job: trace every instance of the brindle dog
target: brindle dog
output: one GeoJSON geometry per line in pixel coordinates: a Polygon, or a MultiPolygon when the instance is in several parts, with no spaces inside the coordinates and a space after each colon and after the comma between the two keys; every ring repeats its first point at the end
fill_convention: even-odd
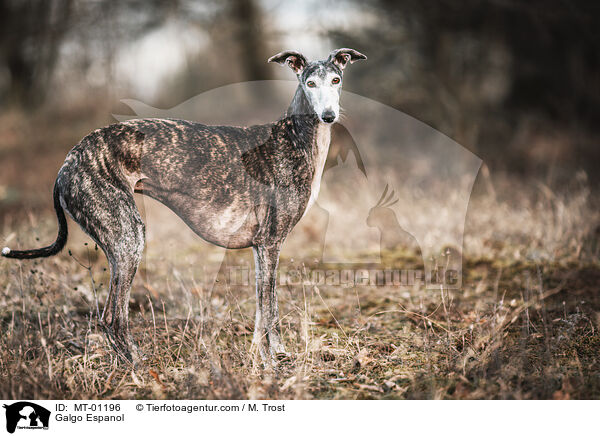
{"type": "Polygon", "coordinates": [[[287,65],[296,73],[299,83],[292,101],[284,117],[274,123],[249,127],[209,126],[189,121],[165,119],[135,119],[98,129],[87,136],[69,152],[54,184],[54,204],[59,224],[58,237],[52,245],[35,250],[15,251],[6,247],[1,251],[4,258],[29,259],[54,255],[64,247],[67,237],[66,211],[103,250],[109,262],[111,274],[109,295],[100,321],[111,344],[120,356],[130,362],[139,363],[140,356],[128,326],[128,304],[131,284],[141,259],[145,241],[145,226],[134,201],[134,192],[144,193],[168,206],[205,240],[226,248],[253,248],[256,266],[256,314],[254,338],[264,361],[280,358],[286,354],[281,338],[276,293],[276,273],[280,250],[284,240],[317,197],[330,142],[331,125],[338,120],[343,70],[348,64],[367,57],[355,50],[344,48],[333,51],[326,60],[309,62],[298,52],[286,51],[271,57],[268,61],[287,65]]]}

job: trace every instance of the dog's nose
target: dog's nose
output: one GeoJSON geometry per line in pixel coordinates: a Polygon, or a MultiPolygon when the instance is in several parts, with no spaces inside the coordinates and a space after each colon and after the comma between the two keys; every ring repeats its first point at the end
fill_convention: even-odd
{"type": "Polygon", "coordinates": [[[326,110],[322,113],[321,118],[322,120],[327,123],[332,123],[335,119],[335,113],[331,110],[326,110]]]}

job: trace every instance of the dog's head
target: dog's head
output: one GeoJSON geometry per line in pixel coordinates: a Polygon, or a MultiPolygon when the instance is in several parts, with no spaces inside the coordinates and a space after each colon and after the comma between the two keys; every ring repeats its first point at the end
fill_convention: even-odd
{"type": "Polygon", "coordinates": [[[309,62],[301,53],[293,51],[284,51],[273,56],[267,61],[278,63],[282,65],[288,65],[297,76],[300,85],[312,109],[323,123],[332,123],[338,120],[340,111],[339,100],[341,92],[344,70],[347,65],[361,59],[366,59],[365,55],[353,49],[341,48],[331,52],[326,60],[309,62]]]}

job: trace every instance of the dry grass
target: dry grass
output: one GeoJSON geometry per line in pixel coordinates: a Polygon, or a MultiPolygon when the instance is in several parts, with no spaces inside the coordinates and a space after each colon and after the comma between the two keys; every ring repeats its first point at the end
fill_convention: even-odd
{"type": "MultiPolygon", "coordinates": [[[[219,258],[207,251],[208,246],[184,233],[172,253],[166,242],[150,237],[146,261],[135,282],[130,305],[132,330],[148,359],[146,368],[134,371],[116,362],[97,324],[97,311],[105,300],[107,275],[104,257],[76,231],[70,242],[72,257],[65,252],[52,259],[23,262],[7,261],[0,262],[1,310],[0,396],[7,398],[516,398],[600,398],[600,296],[597,291],[600,275],[597,235],[580,232],[579,221],[598,222],[595,210],[577,196],[550,200],[568,203],[545,210],[537,218],[535,203],[516,209],[504,202],[491,211],[488,196],[474,200],[470,214],[472,226],[489,226],[491,221],[472,211],[476,208],[503,215],[510,223],[496,228],[504,244],[484,233],[481,252],[466,252],[463,287],[459,290],[361,286],[281,285],[279,291],[284,339],[293,358],[274,369],[263,369],[250,345],[253,326],[254,294],[252,285],[231,285],[227,279],[227,266],[252,264],[249,250],[228,252],[217,283],[211,288],[197,272],[198,264],[219,258]],[[537,226],[542,227],[538,236],[552,239],[558,248],[551,256],[527,257],[531,247],[550,248],[548,241],[535,239],[537,226]],[[526,224],[508,236],[503,232],[524,213],[528,210],[526,224]],[[565,240],[555,240],[560,229],[565,240]]],[[[310,227],[300,226],[283,255],[282,267],[311,269],[310,260],[302,257],[302,245],[311,238],[310,227]]],[[[18,245],[37,245],[36,234],[45,242],[54,231],[53,217],[49,214],[40,223],[35,220],[19,229],[18,245]]],[[[467,223],[472,239],[477,231],[467,223]]],[[[168,233],[185,231],[175,226],[168,233]]]]}

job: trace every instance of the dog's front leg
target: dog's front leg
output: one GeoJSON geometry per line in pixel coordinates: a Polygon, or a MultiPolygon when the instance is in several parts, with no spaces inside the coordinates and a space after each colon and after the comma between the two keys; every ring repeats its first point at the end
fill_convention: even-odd
{"type": "Polygon", "coordinates": [[[279,314],[276,291],[276,279],[277,269],[281,244],[275,244],[270,246],[260,245],[253,248],[255,260],[256,288],[256,318],[253,342],[258,348],[263,361],[268,361],[269,359],[278,360],[287,356],[280,334],[279,314]]]}

